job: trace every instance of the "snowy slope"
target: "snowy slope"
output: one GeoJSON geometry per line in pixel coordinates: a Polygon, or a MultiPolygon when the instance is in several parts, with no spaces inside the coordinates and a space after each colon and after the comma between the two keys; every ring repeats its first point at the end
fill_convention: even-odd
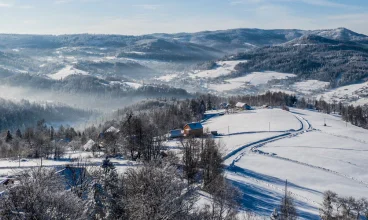
{"type": "Polygon", "coordinates": [[[267,71],[263,72],[254,72],[241,77],[239,77],[227,80],[222,84],[211,84],[209,85],[209,89],[210,89],[221,92],[226,91],[237,89],[247,85],[257,86],[259,85],[266,84],[270,81],[276,79],[286,79],[290,77],[294,77],[297,75],[292,74],[275,72],[273,71],[267,71]]]}
{"type": "Polygon", "coordinates": [[[228,130],[230,134],[242,133],[263,132],[269,132],[269,124],[270,126],[270,130],[274,132],[285,131],[292,129],[296,130],[300,129],[301,125],[299,121],[293,116],[290,117],[290,113],[283,111],[279,109],[258,109],[232,114],[227,114],[223,116],[210,119],[203,124],[205,128],[209,128],[209,130],[217,130],[219,133],[228,134],[228,130]]]}
{"type": "Polygon", "coordinates": [[[235,66],[241,63],[248,62],[245,60],[237,60],[235,61],[222,61],[216,62],[217,66],[216,68],[210,70],[198,71],[191,75],[191,77],[196,78],[194,77],[205,78],[215,78],[221,76],[230,74],[231,72],[235,70],[235,66]]]}
{"type": "Polygon", "coordinates": [[[273,209],[278,206],[284,191],[285,179],[289,182],[288,189],[292,194],[297,205],[299,215],[303,219],[318,219],[318,209],[322,200],[323,191],[332,190],[343,196],[353,196],[357,198],[368,194],[368,154],[364,153],[368,150],[368,131],[345,123],[338,116],[322,114],[317,112],[305,110],[293,109],[289,112],[274,109],[266,110],[258,110],[253,113],[232,114],[214,118],[205,123],[205,127],[209,127],[213,130],[218,130],[226,133],[227,126],[234,127],[235,131],[241,133],[218,138],[224,143],[224,152],[229,152],[225,160],[227,178],[244,193],[242,200],[242,206],[264,216],[269,216],[273,209]],[[285,132],[260,132],[268,127],[262,124],[267,121],[267,111],[272,113],[276,118],[272,121],[279,130],[285,130],[285,132]],[[244,127],[245,122],[250,125],[244,127]],[[325,121],[328,126],[323,126],[325,121]]]}
{"type": "Polygon", "coordinates": [[[308,80],[304,81],[298,82],[292,85],[292,88],[296,90],[298,92],[305,94],[309,94],[325,90],[327,86],[329,86],[330,83],[317,80],[308,80]]]}
{"type": "Polygon", "coordinates": [[[50,78],[56,80],[60,80],[66,78],[67,76],[74,75],[88,75],[88,72],[81,70],[75,68],[71,66],[67,66],[56,73],[47,75],[50,78]]]}
{"type": "Polygon", "coordinates": [[[318,99],[323,98],[323,100],[327,101],[328,102],[333,102],[334,100],[337,102],[342,102],[348,104],[361,105],[368,104],[368,82],[363,82],[365,83],[361,83],[349,85],[337,88],[326,92],[321,94],[322,95],[317,96],[318,99]]]}

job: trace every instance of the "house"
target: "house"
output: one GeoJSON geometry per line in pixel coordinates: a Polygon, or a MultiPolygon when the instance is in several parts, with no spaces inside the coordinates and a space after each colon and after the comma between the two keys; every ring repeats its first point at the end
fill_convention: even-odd
{"type": "Polygon", "coordinates": [[[92,147],[97,147],[95,146],[96,144],[91,138],[84,146],[83,144],[83,149],[86,151],[90,151],[94,148],[92,147]]]}
{"type": "Polygon", "coordinates": [[[112,126],[106,130],[105,133],[111,133],[115,134],[120,132],[120,130],[112,126]]]}
{"type": "Polygon", "coordinates": [[[248,104],[240,102],[236,103],[235,107],[240,110],[251,110],[251,108],[248,104]]]}
{"type": "Polygon", "coordinates": [[[221,103],[220,106],[221,109],[227,109],[231,106],[227,103],[221,103]]]}
{"type": "Polygon", "coordinates": [[[203,127],[201,123],[199,122],[194,122],[192,123],[186,124],[184,127],[184,135],[187,136],[194,136],[198,137],[203,135],[203,127]]]}
{"type": "Polygon", "coordinates": [[[175,129],[177,130],[172,130],[170,131],[169,138],[178,138],[183,136],[184,135],[182,130],[180,129],[175,129]]]}

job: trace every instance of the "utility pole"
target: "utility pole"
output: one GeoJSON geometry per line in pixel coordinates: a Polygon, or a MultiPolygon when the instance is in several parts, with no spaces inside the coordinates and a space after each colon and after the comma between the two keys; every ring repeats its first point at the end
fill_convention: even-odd
{"type": "Polygon", "coordinates": [[[228,125],[228,136],[230,136],[229,127],[228,125]]]}
{"type": "Polygon", "coordinates": [[[288,183],[286,178],[285,187],[285,193],[284,204],[284,208],[286,212],[286,216],[289,216],[287,205],[287,183],[288,183]]]}
{"type": "Polygon", "coordinates": [[[269,123],[269,133],[270,131],[270,121],[269,123]]]}

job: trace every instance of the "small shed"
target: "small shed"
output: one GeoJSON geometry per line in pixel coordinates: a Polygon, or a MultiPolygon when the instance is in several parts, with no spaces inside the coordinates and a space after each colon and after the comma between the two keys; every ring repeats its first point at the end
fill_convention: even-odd
{"type": "Polygon", "coordinates": [[[251,108],[248,104],[240,102],[239,102],[238,103],[237,102],[235,106],[237,109],[246,110],[251,110],[251,108]]]}
{"type": "Polygon", "coordinates": [[[177,129],[175,130],[171,130],[169,136],[169,138],[175,138],[182,137],[184,135],[182,130],[181,129],[177,129]]]}
{"type": "Polygon", "coordinates": [[[194,122],[192,123],[186,124],[184,127],[184,135],[187,136],[194,136],[198,137],[203,135],[203,127],[201,123],[199,122],[194,122]]]}

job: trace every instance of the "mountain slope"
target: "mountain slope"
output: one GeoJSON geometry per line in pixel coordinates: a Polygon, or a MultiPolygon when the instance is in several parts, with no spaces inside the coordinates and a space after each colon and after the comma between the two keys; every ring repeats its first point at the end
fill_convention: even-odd
{"type": "Polygon", "coordinates": [[[364,46],[357,43],[332,40],[318,36],[308,35],[284,44],[259,48],[253,50],[245,53],[238,54],[234,59],[248,60],[248,62],[239,64],[236,68],[237,73],[232,76],[240,76],[255,71],[263,71],[268,70],[291,73],[296,73],[301,79],[316,79],[331,82],[332,87],[358,82],[368,77],[368,50],[364,46]]]}

